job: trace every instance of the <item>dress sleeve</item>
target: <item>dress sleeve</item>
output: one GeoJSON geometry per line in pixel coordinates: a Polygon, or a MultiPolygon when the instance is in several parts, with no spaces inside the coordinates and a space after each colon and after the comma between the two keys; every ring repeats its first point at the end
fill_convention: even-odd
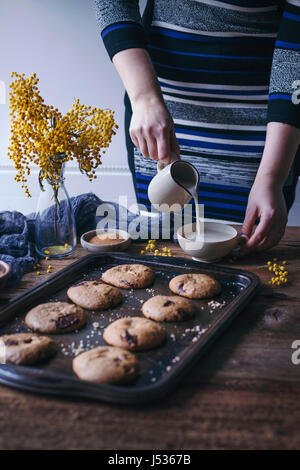
{"type": "Polygon", "coordinates": [[[286,0],[285,8],[282,17],[275,45],[272,66],[270,84],[268,110],[268,122],[280,122],[292,125],[300,129],[300,107],[299,98],[300,76],[300,0],[286,0]]]}
{"type": "Polygon", "coordinates": [[[104,44],[111,59],[119,51],[131,48],[146,48],[146,35],[142,23],[142,21],[139,9],[139,0],[95,0],[97,22],[104,44]]]}

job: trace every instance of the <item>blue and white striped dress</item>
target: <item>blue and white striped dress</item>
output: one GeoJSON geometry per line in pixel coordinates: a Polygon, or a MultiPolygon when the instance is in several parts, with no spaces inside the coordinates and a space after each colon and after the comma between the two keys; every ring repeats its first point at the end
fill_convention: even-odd
{"type": "MultiPolygon", "coordinates": [[[[300,80],[300,0],[149,0],[142,19],[140,15],[137,0],[96,0],[97,15],[102,37],[111,59],[120,50],[135,47],[146,48],[150,55],[168,108],[174,120],[176,134],[181,150],[181,158],[195,165],[201,176],[199,195],[200,203],[205,203],[205,217],[241,222],[244,218],[249,193],[261,159],[265,141],[266,124],[271,121],[282,122],[300,128],[300,107],[292,103],[293,85],[296,80],[300,80]]],[[[132,145],[128,131],[131,115],[130,103],[126,95],[126,124],[129,164],[133,175],[138,202],[150,207],[147,192],[148,185],[156,170],[156,163],[143,157],[140,151],[132,145]]],[[[284,189],[288,207],[292,205],[299,164],[299,157],[293,167],[284,189]]]]}

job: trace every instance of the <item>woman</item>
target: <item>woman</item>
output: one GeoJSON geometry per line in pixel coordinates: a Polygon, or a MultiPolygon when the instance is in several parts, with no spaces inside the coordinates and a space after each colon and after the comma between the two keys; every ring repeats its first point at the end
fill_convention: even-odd
{"type": "Polygon", "coordinates": [[[141,20],[138,0],[96,0],[98,23],[105,46],[125,85],[127,147],[130,167],[133,175],[138,202],[148,205],[147,186],[156,170],[156,160],[169,161],[171,150],[182,157],[196,166],[201,176],[199,199],[205,206],[205,217],[243,222],[243,232],[248,239],[243,251],[264,250],[278,243],[284,232],[287,219],[287,211],[292,205],[299,172],[299,156],[295,158],[300,141],[300,106],[293,103],[292,96],[300,76],[300,0],[149,0],[141,20]]]}

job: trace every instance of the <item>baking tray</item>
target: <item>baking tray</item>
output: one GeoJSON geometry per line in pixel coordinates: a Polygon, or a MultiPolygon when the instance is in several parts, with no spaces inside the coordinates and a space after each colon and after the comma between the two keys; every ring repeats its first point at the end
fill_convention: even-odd
{"type": "Polygon", "coordinates": [[[24,321],[25,313],[37,304],[50,301],[67,301],[66,291],[69,286],[80,281],[99,279],[103,271],[118,264],[139,263],[149,266],[154,270],[156,275],[154,284],[150,288],[134,290],[121,289],[124,297],[122,304],[106,311],[87,311],[87,324],[82,330],[62,335],[51,335],[58,344],[58,351],[55,357],[46,363],[33,366],[0,365],[0,383],[27,391],[65,396],[75,396],[96,399],[118,403],[139,403],[154,400],[168,394],[183,377],[206,349],[231,322],[244,307],[259,288],[260,282],[258,277],[249,272],[177,258],[130,255],[126,253],[89,254],[49,277],[44,281],[8,302],[6,306],[0,310],[0,335],[4,334],[29,331],[24,321]],[[105,343],[102,337],[104,328],[113,321],[121,317],[141,315],[141,304],[152,296],[159,294],[172,294],[168,287],[169,279],[181,273],[204,273],[213,275],[222,285],[222,293],[213,300],[219,303],[212,306],[211,300],[192,300],[197,311],[194,319],[180,323],[166,323],[167,341],[160,348],[137,353],[140,361],[140,374],[136,381],[127,385],[111,385],[90,383],[77,378],[72,371],[72,359],[75,355],[74,350],[80,348],[86,350],[105,343]],[[99,322],[99,327],[95,329],[94,322],[99,322]]]}

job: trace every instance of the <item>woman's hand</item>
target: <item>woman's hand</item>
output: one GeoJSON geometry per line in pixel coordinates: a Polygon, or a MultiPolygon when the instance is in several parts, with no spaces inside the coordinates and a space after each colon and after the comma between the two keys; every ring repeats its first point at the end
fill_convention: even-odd
{"type": "Polygon", "coordinates": [[[273,181],[260,180],[256,180],[250,192],[245,218],[241,234],[245,235],[248,239],[241,249],[241,253],[247,253],[251,251],[261,251],[272,247],[278,243],[282,237],[284,233],[287,221],[287,211],[282,189],[282,186],[273,181]],[[260,220],[253,233],[252,233],[256,219],[260,220]]]}
{"type": "Polygon", "coordinates": [[[170,163],[171,155],[173,151],[179,159],[179,146],[175,135],[173,120],[164,102],[163,95],[150,57],[147,51],[142,48],[130,48],[119,52],[114,55],[113,61],[122,79],[128,94],[133,112],[129,132],[134,145],[139,148],[143,155],[154,160],[160,160],[166,163],[170,163]]]}
{"type": "Polygon", "coordinates": [[[282,237],[284,233],[287,221],[287,210],[282,189],[290,171],[295,155],[300,143],[300,129],[288,124],[276,122],[269,122],[267,126],[266,140],[262,159],[257,173],[256,178],[250,193],[243,228],[243,232],[248,240],[243,246],[240,253],[245,253],[251,251],[261,251],[270,248],[278,243],[282,237]],[[256,219],[259,219],[259,223],[252,234],[253,229],[256,219]]]}
{"type": "Polygon", "coordinates": [[[154,97],[144,98],[132,103],[132,110],[133,112],[129,131],[132,140],[135,146],[139,148],[144,157],[162,161],[165,163],[170,163],[171,155],[172,151],[179,157],[179,146],[175,135],[173,119],[165,105],[161,99],[154,97]]]}

